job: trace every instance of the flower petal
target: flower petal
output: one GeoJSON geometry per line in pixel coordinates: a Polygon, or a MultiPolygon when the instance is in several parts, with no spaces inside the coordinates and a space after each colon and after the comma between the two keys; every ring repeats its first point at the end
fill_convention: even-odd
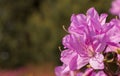
{"type": "Polygon", "coordinates": [[[99,71],[95,76],[107,76],[103,71],[99,71]]]}
{"type": "Polygon", "coordinates": [[[93,6],[92,8],[88,9],[87,14],[87,16],[91,16],[89,17],[94,18],[98,20],[99,16],[97,12],[93,6]]]}
{"type": "Polygon", "coordinates": [[[106,21],[106,19],[108,15],[106,14],[101,14],[100,17],[99,22],[100,20],[101,25],[104,25],[106,21]]]}
{"type": "Polygon", "coordinates": [[[55,72],[56,76],[70,76],[69,71],[70,71],[68,66],[64,65],[60,66],[59,66],[55,68],[55,72]]]}
{"type": "Polygon", "coordinates": [[[102,54],[97,53],[95,56],[96,57],[92,57],[89,62],[92,68],[97,69],[104,69],[104,65],[103,61],[104,57],[102,54]]]}
{"type": "Polygon", "coordinates": [[[70,62],[73,58],[74,57],[78,54],[77,53],[69,49],[65,49],[67,50],[62,51],[60,60],[64,63],[64,64],[69,65],[70,62]]]}
{"type": "Polygon", "coordinates": [[[73,70],[80,69],[87,64],[88,64],[89,60],[89,58],[87,57],[81,57],[78,55],[76,56],[71,60],[70,65],[70,69],[73,70]]]}

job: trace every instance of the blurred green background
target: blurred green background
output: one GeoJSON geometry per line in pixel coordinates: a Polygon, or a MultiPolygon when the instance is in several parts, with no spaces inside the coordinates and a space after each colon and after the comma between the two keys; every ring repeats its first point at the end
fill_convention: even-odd
{"type": "MultiPolygon", "coordinates": [[[[59,65],[60,61],[59,59],[60,55],[60,52],[58,48],[60,46],[62,46],[62,37],[67,34],[63,29],[62,27],[63,25],[67,28],[69,26],[70,22],[70,18],[73,13],[77,14],[80,13],[84,13],[88,10],[87,9],[94,6],[99,13],[107,13],[109,12],[110,4],[111,0],[0,0],[0,68],[15,68],[21,66],[23,66],[29,64],[42,64],[46,63],[51,62],[54,64],[59,65]]],[[[112,17],[111,15],[109,18],[112,17]]]]}

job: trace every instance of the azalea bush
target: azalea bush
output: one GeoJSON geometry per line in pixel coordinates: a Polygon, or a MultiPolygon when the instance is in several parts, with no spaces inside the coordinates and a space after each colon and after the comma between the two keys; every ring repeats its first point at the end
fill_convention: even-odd
{"type": "Polygon", "coordinates": [[[60,59],[63,64],[62,65],[55,68],[55,72],[56,76],[120,76],[120,0],[114,0],[110,9],[110,11],[113,15],[117,15],[109,21],[106,21],[108,14],[105,13],[99,14],[98,13],[94,7],[89,8],[85,14],[79,13],[81,14],[73,14],[71,17],[71,21],[70,25],[67,30],[64,28],[67,33],[68,33],[67,35],[63,37],[62,43],[64,47],[64,48],[61,52],[61,57],[60,59]]]}

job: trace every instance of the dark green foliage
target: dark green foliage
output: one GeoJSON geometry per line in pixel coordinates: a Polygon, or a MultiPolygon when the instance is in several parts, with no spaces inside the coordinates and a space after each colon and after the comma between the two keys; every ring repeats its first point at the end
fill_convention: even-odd
{"type": "Polygon", "coordinates": [[[100,12],[98,13],[104,12],[108,12],[110,5],[110,1],[112,0],[0,0],[0,67],[6,68],[7,67],[15,67],[24,65],[30,63],[35,62],[39,62],[41,63],[54,60],[55,62],[59,60],[60,52],[58,48],[59,44],[60,46],[62,42],[61,43],[62,38],[66,33],[62,28],[63,24],[66,28],[69,26],[70,22],[70,17],[73,13],[77,14],[78,13],[85,13],[87,9],[93,6],[100,12]]]}

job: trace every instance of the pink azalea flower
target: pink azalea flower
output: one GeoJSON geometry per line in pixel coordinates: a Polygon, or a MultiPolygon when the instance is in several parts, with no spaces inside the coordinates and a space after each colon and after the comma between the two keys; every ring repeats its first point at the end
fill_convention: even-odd
{"type": "MultiPolygon", "coordinates": [[[[112,20],[108,23],[106,23],[107,14],[101,14],[100,16],[94,8],[89,8],[86,14],[87,15],[82,14],[74,15],[72,15],[71,19],[71,23],[69,28],[68,29],[69,34],[64,37],[62,42],[64,46],[65,50],[64,49],[61,53],[61,58],[59,59],[63,62],[63,66],[57,67],[55,70],[57,76],[88,76],[107,76],[103,71],[95,72],[93,70],[103,70],[105,66],[104,63],[104,57],[103,53],[107,52],[114,51],[118,48],[120,48],[120,20],[114,19],[112,20]],[[82,72],[76,73],[76,70],[79,70],[85,66],[87,65],[90,65],[92,68],[92,71],[91,68],[88,72],[88,70],[83,74],[82,72]]],[[[119,55],[118,56],[119,58],[119,55]]]]}
{"type": "MultiPolygon", "coordinates": [[[[72,50],[76,53],[78,54],[72,57],[73,58],[75,59],[70,59],[70,61],[68,65],[69,65],[70,69],[79,69],[83,67],[84,66],[89,63],[94,69],[104,69],[104,62],[103,64],[104,56],[101,54],[102,52],[105,48],[108,42],[112,44],[114,43],[108,41],[110,40],[109,38],[106,34],[106,32],[112,28],[114,26],[109,24],[110,23],[105,23],[107,15],[108,14],[102,14],[99,16],[97,12],[94,8],[90,8],[87,12],[86,16],[82,14],[74,15],[71,17],[71,24],[68,30],[70,34],[65,36],[63,39],[63,44],[65,47],[66,48],[72,50]]],[[[70,58],[69,56],[68,58],[70,58]]]]}

